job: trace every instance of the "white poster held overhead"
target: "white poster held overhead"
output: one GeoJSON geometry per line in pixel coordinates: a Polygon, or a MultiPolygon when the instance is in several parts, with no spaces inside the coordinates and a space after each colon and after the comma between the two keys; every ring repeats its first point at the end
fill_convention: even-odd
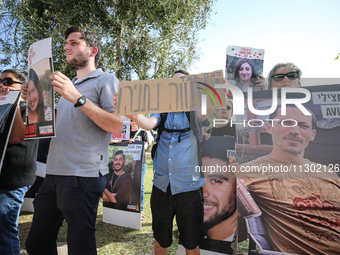
{"type": "MultiPolygon", "coordinates": [[[[225,76],[228,83],[239,87],[242,91],[247,92],[248,88],[252,88],[254,90],[263,90],[266,88],[259,86],[262,85],[266,84],[260,82],[264,80],[260,77],[263,75],[264,49],[258,49],[246,47],[238,46],[228,46],[227,50],[226,63],[225,76]]],[[[232,99],[232,95],[229,90],[228,97],[230,99],[232,99]]]]}

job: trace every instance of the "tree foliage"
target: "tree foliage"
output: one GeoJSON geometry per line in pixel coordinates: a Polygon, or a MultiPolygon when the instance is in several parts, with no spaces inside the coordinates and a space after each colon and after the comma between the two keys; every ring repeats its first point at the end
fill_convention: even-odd
{"type": "Polygon", "coordinates": [[[71,78],[76,73],[67,66],[63,50],[64,42],[63,33],[69,26],[79,26],[93,33],[101,39],[103,52],[99,67],[108,72],[116,72],[117,77],[121,80],[168,78],[177,68],[188,69],[199,56],[197,49],[197,32],[205,27],[212,12],[212,7],[215,0],[84,0],[80,1],[40,0],[5,0],[1,17],[0,30],[2,35],[0,40],[1,46],[0,58],[1,64],[27,68],[27,53],[29,45],[38,40],[52,36],[52,49],[54,61],[54,70],[60,70],[71,78]]]}

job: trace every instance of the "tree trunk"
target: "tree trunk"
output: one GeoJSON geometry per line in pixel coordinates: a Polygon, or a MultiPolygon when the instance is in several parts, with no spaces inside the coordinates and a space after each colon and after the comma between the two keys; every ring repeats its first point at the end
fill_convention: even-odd
{"type": "Polygon", "coordinates": [[[117,38],[117,46],[116,44],[117,50],[117,55],[116,60],[118,65],[118,69],[116,73],[118,80],[121,80],[122,76],[122,65],[121,46],[122,48],[121,43],[123,31],[124,25],[122,20],[121,23],[119,34],[119,38],[117,38]]]}

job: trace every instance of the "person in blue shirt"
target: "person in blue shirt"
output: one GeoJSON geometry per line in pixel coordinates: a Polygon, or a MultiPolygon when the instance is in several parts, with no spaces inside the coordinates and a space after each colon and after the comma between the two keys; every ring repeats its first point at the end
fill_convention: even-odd
{"type": "MultiPolygon", "coordinates": [[[[205,183],[204,178],[201,178],[200,173],[195,171],[195,166],[198,166],[197,147],[197,141],[192,130],[185,132],[168,132],[164,130],[161,134],[153,165],[155,170],[151,198],[152,225],[155,241],[155,255],[167,254],[167,250],[172,242],[172,237],[173,219],[175,215],[182,245],[186,248],[186,254],[199,254],[199,243],[202,237],[203,219],[204,208],[203,207],[203,196],[202,187],[205,183]]],[[[164,129],[177,130],[182,130],[190,127],[190,123],[185,112],[169,112],[164,125],[164,129]]],[[[140,127],[146,130],[151,130],[159,126],[161,119],[161,113],[155,113],[148,118],[140,114],[125,116],[132,120],[140,127]]],[[[199,131],[199,136],[203,137],[202,127],[207,115],[202,115],[198,110],[195,115],[195,124],[199,131]]],[[[185,71],[180,70],[175,72],[172,78],[188,75],[185,71]]],[[[115,98],[113,103],[117,103],[117,98],[115,98]]]]}

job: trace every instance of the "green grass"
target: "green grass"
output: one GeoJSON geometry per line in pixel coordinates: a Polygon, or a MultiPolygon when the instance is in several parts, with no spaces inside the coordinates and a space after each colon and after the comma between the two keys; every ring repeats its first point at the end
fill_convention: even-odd
{"type": "Polygon", "coordinates": [[[248,253],[248,248],[249,242],[250,241],[246,240],[241,242],[238,244],[238,255],[247,255],[248,253]]]}
{"type": "MultiPolygon", "coordinates": [[[[101,222],[103,217],[102,208],[102,198],[100,201],[98,211],[96,226],[96,234],[97,250],[99,255],[111,255],[121,254],[125,255],[138,254],[154,254],[154,241],[152,229],[152,220],[150,206],[150,197],[152,188],[153,170],[152,160],[147,159],[147,168],[144,185],[145,185],[145,193],[144,208],[145,218],[142,222],[142,228],[140,231],[101,222]]],[[[21,247],[21,253],[26,251],[24,245],[26,239],[31,225],[33,214],[31,213],[22,212],[19,218],[19,228],[21,247]]],[[[178,232],[176,223],[174,220],[173,242],[168,251],[168,254],[177,254],[178,236],[178,232]]],[[[57,242],[66,242],[67,234],[66,235],[67,228],[67,224],[65,221],[60,229],[57,242]]],[[[248,241],[243,241],[238,246],[238,254],[245,255],[247,254],[248,241]]]]}
{"type": "MultiPolygon", "coordinates": [[[[144,182],[145,188],[144,208],[145,218],[142,222],[142,228],[140,231],[121,227],[101,222],[103,217],[102,208],[102,199],[99,204],[96,226],[97,231],[96,232],[97,250],[99,255],[120,254],[124,254],[128,255],[133,254],[154,254],[154,240],[152,230],[152,220],[150,206],[150,198],[152,187],[153,172],[152,161],[153,160],[147,159],[147,169],[144,182]]],[[[26,252],[24,245],[26,239],[31,225],[33,214],[24,212],[19,216],[19,228],[21,247],[21,252],[26,252]]],[[[169,249],[168,254],[177,254],[177,244],[178,246],[177,226],[174,220],[173,243],[169,249]]],[[[60,229],[57,242],[66,242],[67,223],[65,221],[60,229]]]]}

